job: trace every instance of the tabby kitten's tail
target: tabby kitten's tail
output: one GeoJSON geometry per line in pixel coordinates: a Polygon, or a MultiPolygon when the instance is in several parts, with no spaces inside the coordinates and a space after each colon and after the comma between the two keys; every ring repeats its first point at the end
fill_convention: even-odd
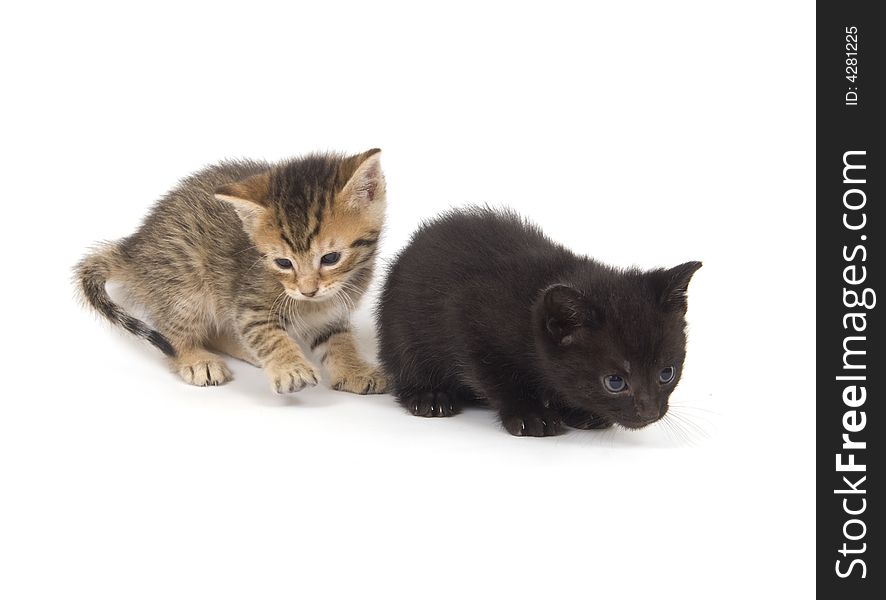
{"type": "Polygon", "coordinates": [[[106,283],[119,263],[119,258],[116,246],[112,244],[108,245],[83,259],[75,268],[75,277],[78,282],[84,298],[95,310],[113,323],[122,327],[131,333],[149,342],[171,358],[177,354],[170,342],[161,334],[142,321],[128,314],[109,297],[106,288],[106,283]]]}

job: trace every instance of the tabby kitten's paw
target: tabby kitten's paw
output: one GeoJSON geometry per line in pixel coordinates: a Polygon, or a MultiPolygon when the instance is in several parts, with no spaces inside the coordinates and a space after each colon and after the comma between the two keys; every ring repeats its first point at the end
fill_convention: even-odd
{"type": "Polygon", "coordinates": [[[305,363],[285,364],[272,364],[265,367],[266,372],[270,381],[272,389],[279,394],[292,393],[297,392],[307,387],[315,386],[319,380],[319,375],[316,369],[311,364],[304,362],[305,363]]]}
{"type": "Polygon", "coordinates": [[[331,384],[332,389],[359,394],[380,394],[385,392],[388,388],[388,380],[380,368],[367,366],[365,368],[334,378],[331,384]]]}
{"type": "Polygon", "coordinates": [[[410,397],[401,398],[401,402],[414,416],[431,417],[447,417],[452,416],[458,413],[460,409],[454,402],[450,395],[445,392],[432,392],[422,392],[410,397]]]}
{"type": "Polygon", "coordinates": [[[520,414],[501,415],[501,423],[511,435],[539,437],[556,435],[562,432],[562,422],[558,413],[550,409],[542,409],[537,412],[528,412],[520,414]]]}
{"type": "Polygon", "coordinates": [[[211,355],[208,357],[203,357],[199,359],[190,361],[181,361],[176,364],[176,367],[180,376],[186,383],[197,386],[215,386],[223,384],[231,380],[232,376],[224,361],[211,355]]]}

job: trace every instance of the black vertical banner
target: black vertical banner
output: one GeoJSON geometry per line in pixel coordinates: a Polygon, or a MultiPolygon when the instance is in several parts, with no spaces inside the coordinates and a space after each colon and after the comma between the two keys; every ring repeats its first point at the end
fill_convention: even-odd
{"type": "Polygon", "coordinates": [[[872,491],[886,486],[884,463],[886,452],[886,411],[881,407],[886,400],[886,361],[883,356],[886,291],[883,287],[885,264],[883,249],[886,236],[884,127],[886,106],[882,85],[886,72],[883,50],[886,21],[874,17],[874,10],[884,8],[878,3],[834,1],[817,2],[816,61],[817,290],[817,355],[816,359],[817,415],[817,587],[820,598],[868,599],[886,597],[883,524],[884,494],[872,491]]]}

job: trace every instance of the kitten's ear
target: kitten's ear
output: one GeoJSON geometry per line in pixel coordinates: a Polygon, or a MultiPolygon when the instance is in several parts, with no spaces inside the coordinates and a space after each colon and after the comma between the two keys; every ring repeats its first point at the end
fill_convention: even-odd
{"type": "Polygon", "coordinates": [[[572,343],[573,339],[572,335],[575,330],[586,323],[588,315],[584,306],[583,297],[579,291],[568,285],[557,284],[547,288],[544,293],[542,301],[542,311],[543,321],[547,334],[557,343],[562,346],[566,346],[572,343]]]}
{"type": "Polygon", "coordinates": [[[691,261],[666,270],[657,272],[655,276],[655,282],[658,287],[661,306],[666,310],[686,312],[687,308],[687,293],[689,282],[696,271],[703,266],[700,261],[691,261]]]}
{"type": "Polygon", "coordinates": [[[340,196],[351,207],[362,210],[372,203],[384,199],[385,183],[380,163],[380,149],[375,148],[358,155],[349,158],[346,162],[355,165],[353,173],[345,185],[340,196]]]}
{"type": "Polygon", "coordinates": [[[228,203],[233,207],[245,224],[249,224],[266,209],[269,190],[270,173],[261,173],[242,180],[217,187],[214,193],[214,198],[228,203]]]}

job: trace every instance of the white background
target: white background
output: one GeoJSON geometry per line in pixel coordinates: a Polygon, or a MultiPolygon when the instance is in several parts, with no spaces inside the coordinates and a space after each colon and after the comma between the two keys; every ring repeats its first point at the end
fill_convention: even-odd
{"type": "MultiPolygon", "coordinates": [[[[2,240],[3,380],[0,431],[0,596],[7,598],[524,598],[546,596],[639,598],[805,598],[813,596],[814,297],[813,292],[814,14],[811,2],[459,3],[257,3],[30,3],[2,8],[2,240]],[[404,413],[389,396],[359,397],[318,387],[283,401],[270,393],[261,371],[236,362],[236,380],[222,388],[196,389],[177,381],[157,351],[104,325],[75,303],[69,270],[92,243],[130,234],[153,202],[181,176],[224,157],[280,158],[319,149],[358,151],[380,146],[388,182],[389,220],[382,254],[393,256],[419,221],[456,204],[512,205],[572,249],[618,265],[663,266],[703,259],[690,288],[690,338],[685,376],[671,400],[705,435],[685,425],[689,442],[659,426],[640,432],[578,432],[546,440],[513,438],[500,429],[490,411],[473,410],[452,419],[418,419],[404,413]]],[[[369,355],[374,350],[368,301],[355,319],[369,355]]]]}

